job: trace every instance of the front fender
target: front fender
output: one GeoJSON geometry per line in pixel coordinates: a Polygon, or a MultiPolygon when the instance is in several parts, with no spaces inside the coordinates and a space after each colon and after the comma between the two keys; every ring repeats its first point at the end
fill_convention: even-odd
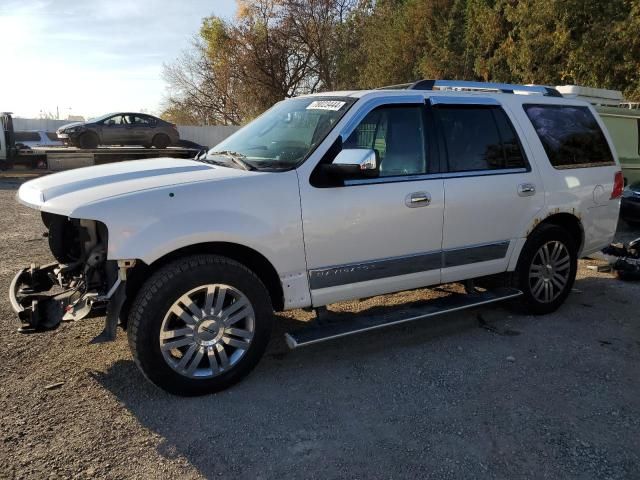
{"type": "Polygon", "coordinates": [[[105,199],[81,207],[72,212],[72,217],[99,220],[107,226],[109,237],[107,255],[109,259],[138,259],[150,264],[166,254],[184,247],[207,242],[229,242],[252,248],[268,259],[281,276],[306,271],[296,171],[210,182],[192,183],[135,192],[105,199]]]}

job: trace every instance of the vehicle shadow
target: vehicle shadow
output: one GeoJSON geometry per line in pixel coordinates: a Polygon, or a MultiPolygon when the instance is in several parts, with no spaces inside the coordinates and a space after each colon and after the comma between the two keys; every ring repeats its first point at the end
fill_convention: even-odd
{"type": "MultiPolygon", "coordinates": [[[[398,418],[420,415],[419,408],[398,400],[403,393],[390,388],[399,376],[415,375],[424,370],[427,376],[418,379],[417,390],[429,396],[428,382],[438,382],[437,373],[449,367],[463,371],[473,368],[460,352],[473,350],[476,355],[491,357],[495,343],[490,338],[504,338],[503,342],[522,342],[522,336],[510,326],[526,330],[534,318],[515,314],[498,304],[388,328],[292,351],[285,344],[283,334],[306,324],[286,315],[277,315],[277,324],[268,350],[258,367],[247,379],[230,389],[214,395],[194,398],[182,398],[167,394],[145,381],[132,360],[120,360],[104,372],[94,372],[91,376],[133,414],[143,427],[159,435],[163,439],[157,447],[158,454],[170,459],[183,457],[207,479],[221,474],[244,478],[281,478],[295,471],[299,477],[306,467],[317,473],[326,460],[337,456],[347,465],[359,460],[349,458],[348,447],[360,442],[376,446],[379,434],[402,437],[406,425],[396,425],[398,418]],[[485,337],[489,333],[513,337],[485,337]],[[485,344],[479,338],[490,339],[485,344]]],[[[575,323],[601,322],[600,309],[607,310],[607,303],[622,304],[631,302],[628,289],[621,288],[611,276],[577,280],[574,293],[557,315],[537,318],[546,323],[542,330],[564,324],[564,330],[574,331],[575,323]]],[[[390,307],[376,305],[354,314],[340,312],[340,318],[382,312],[390,307]]],[[[461,392],[447,392],[453,402],[461,392]]]]}
{"type": "Polygon", "coordinates": [[[92,372],[91,376],[133,414],[143,427],[161,436],[163,440],[156,449],[161,456],[171,459],[183,457],[206,478],[232,473],[239,478],[280,478],[309,462],[309,457],[301,454],[308,450],[329,452],[342,447],[342,440],[334,439],[335,445],[320,445],[308,415],[322,415],[336,431],[343,428],[348,409],[332,412],[333,399],[361,403],[356,395],[371,396],[367,386],[362,392],[352,386],[345,390],[343,382],[361,383],[362,367],[372,357],[402,357],[407,345],[421,344],[426,350],[437,337],[477,329],[478,322],[475,314],[444,318],[435,318],[421,324],[394,327],[392,332],[377,331],[292,351],[286,345],[283,333],[298,328],[305,323],[279,315],[268,350],[255,371],[246,379],[229,390],[203,397],[185,398],[170,395],[152,385],[144,379],[132,360],[122,360],[115,363],[105,372],[92,372]],[[276,472],[260,473],[265,456],[276,466],[276,472]]]}

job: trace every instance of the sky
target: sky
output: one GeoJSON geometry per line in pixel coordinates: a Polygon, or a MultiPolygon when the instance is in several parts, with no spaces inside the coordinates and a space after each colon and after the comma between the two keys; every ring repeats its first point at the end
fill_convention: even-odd
{"type": "Polygon", "coordinates": [[[36,118],[46,111],[56,115],[56,108],[62,120],[71,115],[81,115],[87,118],[114,111],[144,111],[159,114],[167,86],[162,78],[162,66],[175,60],[183,50],[188,49],[203,17],[214,14],[231,20],[235,12],[235,0],[0,0],[0,111],[12,111],[15,116],[36,118]]]}

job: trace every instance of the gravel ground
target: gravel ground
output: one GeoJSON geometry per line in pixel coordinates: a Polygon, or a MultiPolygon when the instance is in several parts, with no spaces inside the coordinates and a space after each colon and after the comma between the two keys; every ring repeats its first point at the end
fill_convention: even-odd
{"type": "MultiPolygon", "coordinates": [[[[123,331],[114,344],[89,345],[88,341],[102,330],[101,318],[63,325],[52,333],[20,336],[6,294],[13,272],[34,261],[43,263],[50,258],[38,214],[13,202],[18,181],[0,180],[0,339],[0,412],[0,478],[8,478],[314,478],[521,478],[596,479],[640,478],[640,283],[625,283],[585,268],[589,261],[582,261],[574,293],[556,314],[538,318],[516,315],[500,306],[487,307],[288,352],[282,339],[283,331],[310,317],[304,311],[282,315],[268,352],[252,375],[232,389],[213,396],[186,399],[171,396],[147,383],[132,362],[123,331]]],[[[424,298],[430,293],[419,291],[373,299],[360,309],[424,298]]],[[[353,305],[344,304],[334,308],[352,311],[353,305]]]]}

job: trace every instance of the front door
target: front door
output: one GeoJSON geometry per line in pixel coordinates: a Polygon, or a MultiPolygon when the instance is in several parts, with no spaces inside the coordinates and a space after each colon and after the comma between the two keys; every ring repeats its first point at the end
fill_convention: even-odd
{"type": "Polygon", "coordinates": [[[102,135],[102,143],[106,145],[119,145],[126,144],[128,122],[124,115],[119,114],[104,120],[101,131],[102,135]]]}
{"type": "Polygon", "coordinates": [[[330,187],[315,184],[307,178],[300,178],[300,190],[305,244],[312,301],[315,306],[323,305],[346,299],[358,298],[440,283],[441,248],[444,199],[443,180],[437,176],[438,164],[433,145],[428,113],[423,100],[418,103],[386,104],[377,105],[362,113],[363,118],[352,131],[343,132],[343,148],[371,148],[377,151],[380,161],[380,174],[378,178],[346,181],[344,185],[330,187]]]}
{"type": "Polygon", "coordinates": [[[433,111],[444,147],[446,162],[443,173],[446,202],[443,230],[443,262],[442,283],[507,271],[512,251],[544,204],[544,193],[538,173],[528,161],[513,124],[502,106],[495,99],[488,98],[484,100],[476,97],[465,101],[458,98],[448,103],[446,98],[434,99],[433,111]]]}

